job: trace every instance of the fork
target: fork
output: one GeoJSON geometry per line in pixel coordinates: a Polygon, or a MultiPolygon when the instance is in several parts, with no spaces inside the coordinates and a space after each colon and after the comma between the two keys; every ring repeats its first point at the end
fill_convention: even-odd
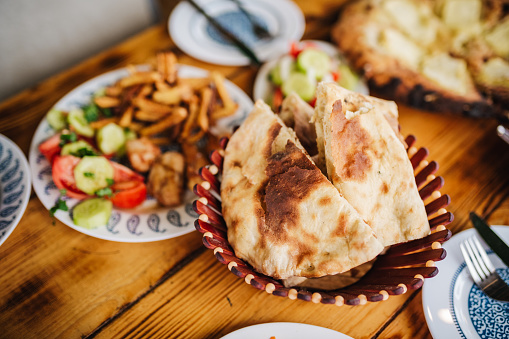
{"type": "Polygon", "coordinates": [[[472,236],[459,245],[469,271],[475,283],[487,296],[500,301],[509,302],[509,287],[497,273],[491,261],[476,236],[472,236]]]}

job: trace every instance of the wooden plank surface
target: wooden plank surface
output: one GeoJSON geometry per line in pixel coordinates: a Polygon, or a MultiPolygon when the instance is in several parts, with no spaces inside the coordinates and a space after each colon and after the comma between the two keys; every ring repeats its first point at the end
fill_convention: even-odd
{"type": "MultiPolygon", "coordinates": [[[[231,331],[253,324],[278,321],[300,322],[332,328],[357,338],[430,338],[422,310],[421,291],[415,291],[381,302],[355,307],[345,306],[337,307],[279,298],[257,290],[233,275],[201,245],[201,235],[196,232],[170,240],[143,244],[123,244],[96,239],[80,233],[51,218],[33,193],[21,223],[0,248],[0,338],[111,337],[149,337],[217,338],[231,331]]],[[[400,122],[403,134],[417,135],[417,146],[427,146],[431,158],[440,163],[439,174],[445,178],[445,186],[441,191],[452,197],[450,209],[456,216],[450,227],[455,233],[470,227],[467,214],[473,210],[485,216],[494,224],[509,224],[509,147],[495,135],[496,122],[425,112],[400,106],[400,122]]],[[[256,69],[249,67],[232,67],[211,65],[186,56],[174,46],[163,24],[149,29],[123,43],[39,84],[0,104],[0,132],[15,141],[26,153],[36,127],[49,108],[70,90],[92,77],[125,65],[152,62],[158,50],[172,50],[178,54],[179,62],[221,72],[251,95],[256,69]]],[[[331,0],[316,2],[298,0],[298,4],[306,14],[306,39],[328,39],[329,26],[334,22],[341,2],[331,0]]]]}

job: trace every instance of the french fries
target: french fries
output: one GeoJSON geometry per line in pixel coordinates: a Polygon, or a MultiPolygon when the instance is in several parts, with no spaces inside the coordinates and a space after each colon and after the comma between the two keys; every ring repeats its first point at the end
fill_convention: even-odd
{"type": "Polygon", "coordinates": [[[94,102],[98,107],[110,110],[114,116],[91,123],[96,127],[101,127],[113,122],[136,133],[139,137],[143,138],[157,147],[178,142],[185,161],[186,184],[189,189],[201,181],[198,171],[201,167],[207,164],[206,147],[202,142],[200,148],[195,145],[204,137],[211,140],[218,139],[211,134],[210,129],[218,119],[230,116],[236,112],[238,105],[230,96],[224,84],[225,80],[224,76],[217,72],[211,72],[209,76],[200,78],[179,78],[177,59],[173,53],[159,53],[156,57],[154,70],[142,71],[132,65],[128,67],[129,75],[119,80],[114,84],[105,88],[104,95],[95,97],[94,102]]]}

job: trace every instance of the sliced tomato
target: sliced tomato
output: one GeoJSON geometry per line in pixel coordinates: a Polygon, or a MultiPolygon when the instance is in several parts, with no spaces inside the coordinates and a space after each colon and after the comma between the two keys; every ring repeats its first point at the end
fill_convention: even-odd
{"type": "Polygon", "coordinates": [[[113,178],[115,183],[119,183],[123,182],[134,181],[143,182],[145,178],[141,175],[133,171],[127,167],[118,163],[111,161],[110,162],[114,169],[114,178],[113,178]]]}
{"type": "Polygon", "coordinates": [[[295,59],[296,59],[302,50],[302,49],[300,46],[299,42],[295,42],[295,41],[291,43],[289,54],[295,59]]]}
{"type": "Polygon", "coordinates": [[[52,168],[52,174],[53,180],[58,189],[66,189],[66,195],[72,198],[81,199],[79,200],[89,197],[89,196],[77,188],[74,176],[74,168],[78,163],[81,159],[81,158],[69,155],[67,156],[60,156],[58,155],[54,157],[52,168]]]}
{"type": "Polygon", "coordinates": [[[116,183],[112,186],[113,196],[109,199],[112,201],[113,205],[119,208],[127,208],[125,209],[133,208],[139,205],[145,201],[147,192],[146,185],[141,181],[129,181],[116,183]]]}
{"type": "Polygon", "coordinates": [[[39,145],[39,150],[48,160],[51,163],[58,154],[60,154],[61,148],[59,144],[60,144],[60,137],[61,133],[59,133],[49,138],[43,142],[39,145]]]}
{"type": "Polygon", "coordinates": [[[278,113],[279,111],[283,101],[283,95],[282,91],[280,87],[277,87],[274,92],[273,101],[273,107],[278,113]]]}

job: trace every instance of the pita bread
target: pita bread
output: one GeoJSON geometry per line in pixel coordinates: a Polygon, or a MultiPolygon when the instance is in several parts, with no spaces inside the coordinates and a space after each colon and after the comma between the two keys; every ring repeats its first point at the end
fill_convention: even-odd
{"type": "Polygon", "coordinates": [[[333,83],[320,83],[317,89],[317,99],[314,117],[317,131],[319,156],[326,165],[328,177],[338,190],[372,228],[380,241],[386,246],[426,236],[430,231],[425,208],[416,186],[413,170],[404,146],[389,123],[386,116],[393,104],[349,91],[333,83]]]}
{"type": "Polygon", "coordinates": [[[310,156],[314,156],[318,153],[316,139],[315,125],[311,121],[314,114],[314,109],[294,92],[293,92],[283,99],[281,107],[281,111],[279,114],[285,125],[291,128],[295,131],[297,137],[310,156]]]}
{"type": "Polygon", "coordinates": [[[249,263],[259,272],[277,279],[299,276],[304,277],[318,277],[343,272],[370,260],[383,250],[382,244],[352,206],[345,200],[311,160],[291,130],[263,102],[258,101],[246,120],[230,139],[225,151],[221,189],[222,213],[228,227],[228,240],[238,257],[249,263]]]}

